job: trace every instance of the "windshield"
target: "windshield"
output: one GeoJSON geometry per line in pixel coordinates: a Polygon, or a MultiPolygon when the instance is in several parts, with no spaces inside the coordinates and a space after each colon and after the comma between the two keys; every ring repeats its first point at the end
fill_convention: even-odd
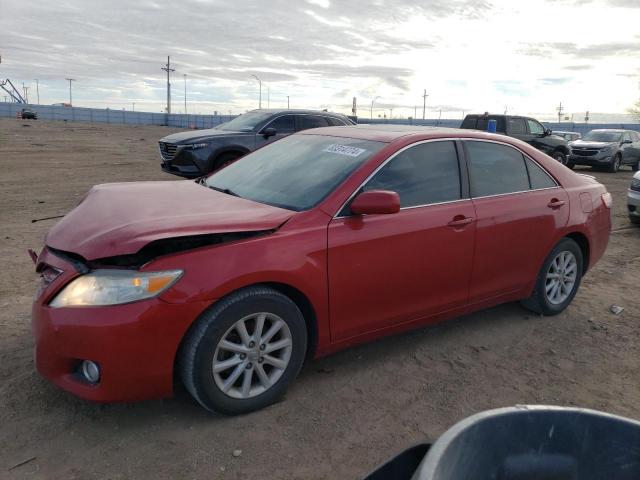
{"type": "Polygon", "coordinates": [[[253,131],[257,125],[265,121],[273,115],[273,113],[255,111],[257,112],[251,112],[241,115],[226,123],[219,126],[218,129],[230,131],[235,131],[246,132],[253,131]]]}
{"type": "Polygon", "coordinates": [[[611,131],[599,131],[595,130],[587,133],[582,139],[586,141],[607,142],[619,142],[621,138],[622,134],[621,132],[611,131]]]}
{"type": "Polygon", "coordinates": [[[240,197],[283,208],[298,211],[310,209],[320,202],[355,170],[374,154],[384,147],[385,143],[356,139],[314,135],[291,135],[255,151],[207,178],[206,185],[217,190],[229,192],[240,197]]]}

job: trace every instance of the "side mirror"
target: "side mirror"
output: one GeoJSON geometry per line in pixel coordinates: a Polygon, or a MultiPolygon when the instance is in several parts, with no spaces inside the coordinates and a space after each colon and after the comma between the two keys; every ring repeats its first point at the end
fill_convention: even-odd
{"type": "Polygon", "coordinates": [[[544,132],[544,135],[542,136],[548,136],[552,135],[552,130],[547,128],[544,132]]]}
{"type": "Polygon", "coordinates": [[[272,136],[275,136],[277,132],[275,128],[271,127],[267,127],[262,130],[261,133],[264,137],[264,138],[268,138],[272,136]]]}
{"type": "Polygon", "coordinates": [[[353,201],[350,208],[353,213],[359,215],[382,214],[390,214],[397,213],[400,209],[400,198],[397,192],[385,190],[371,190],[360,193],[353,201]]]}

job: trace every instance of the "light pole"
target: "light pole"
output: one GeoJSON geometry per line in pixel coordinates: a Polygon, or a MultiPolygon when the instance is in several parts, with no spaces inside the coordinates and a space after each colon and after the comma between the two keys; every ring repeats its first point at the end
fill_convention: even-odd
{"type": "Polygon", "coordinates": [[[288,94],[287,96],[287,109],[291,108],[290,107],[290,98],[288,94]]]}
{"type": "Polygon", "coordinates": [[[135,102],[132,102],[132,111],[135,111],[135,102]]]}
{"type": "Polygon", "coordinates": [[[183,74],[184,78],[184,111],[186,115],[187,113],[187,73],[183,74]]]}
{"type": "Polygon", "coordinates": [[[270,87],[267,87],[267,108],[270,108],[270,87]]]}
{"type": "Polygon", "coordinates": [[[370,119],[374,118],[373,117],[373,109],[374,103],[378,98],[382,98],[379,96],[377,96],[373,99],[372,100],[370,110],[370,119]]]}
{"type": "Polygon", "coordinates": [[[40,104],[39,91],[39,80],[37,79],[35,79],[36,83],[37,93],[37,103],[40,104]]]}
{"type": "Polygon", "coordinates": [[[65,78],[65,80],[69,81],[69,97],[70,101],[69,102],[70,106],[72,106],[72,82],[76,80],[72,78],[65,78]]]}
{"type": "Polygon", "coordinates": [[[261,109],[261,82],[260,78],[253,74],[250,75],[250,76],[256,79],[259,83],[259,109],[261,109]]]}
{"type": "Polygon", "coordinates": [[[425,120],[426,106],[426,99],[428,96],[426,93],[426,89],[424,90],[423,99],[423,121],[425,120]]]}

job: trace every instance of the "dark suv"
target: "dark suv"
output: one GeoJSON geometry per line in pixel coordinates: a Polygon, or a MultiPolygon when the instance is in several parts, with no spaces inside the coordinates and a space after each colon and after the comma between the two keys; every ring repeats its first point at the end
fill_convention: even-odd
{"type": "Polygon", "coordinates": [[[321,127],[354,125],[352,121],[342,114],[308,110],[289,110],[259,109],[241,115],[226,123],[211,129],[176,133],[163,138],[159,142],[159,148],[162,161],[162,171],[188,178],[198,177],[218,169],[252,151],[276,140],[302,130],[321,127]]]}
{"type": "Polygon", "coordinates": [[[581,139],[570,143],[571,152],[568,165],[571,169],[575,165],[604,166],[611,172],[617,172],[622,165],[627,164],[631,166],[633,171],[638,171],[640,160],[640,135],[634,131],[618,129],[597,129],[589,132],[581,139]]]}
{"type": "Polygon", "coordinates": [[[497,124],[497,133],[501,133],[522,140],[555,159],[561,163],[566,165],[569,152],[568,142],[562,137],[553,135],[550,129],[546,129],[542,124],[533,118],[517,116],[485,114],[484,115],[472,114],[465,117],[460,128],[465,129],[473,129],[487,131],[489,120],[496,120],[497,124]]]}

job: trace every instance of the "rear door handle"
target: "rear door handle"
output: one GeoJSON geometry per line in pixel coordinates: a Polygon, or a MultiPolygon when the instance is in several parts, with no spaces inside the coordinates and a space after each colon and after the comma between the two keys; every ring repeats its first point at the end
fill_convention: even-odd
{"type": "Polygon", "coordinates": [[[547,206],[550,208],[555,209],[557,209],[561,207],[565,204],[565,201],[559,200],[554,198],[549,202],[547,206]]]}
{"type": "Polygon", "coordinates": [[[465,217],[461,215],[456,215],[454,219],[447,224],[450,227],[456,228],[460,228],[465,226],[473,222],[474,218],[472,217],[465,217]]]}

